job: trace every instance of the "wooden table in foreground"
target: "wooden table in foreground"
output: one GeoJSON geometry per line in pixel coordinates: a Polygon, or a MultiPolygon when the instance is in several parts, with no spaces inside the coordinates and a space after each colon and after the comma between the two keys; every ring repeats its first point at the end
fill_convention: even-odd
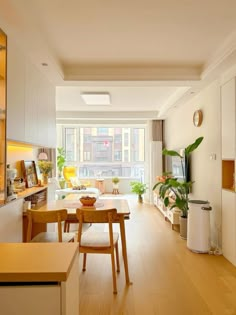
{"type": "Polygon", "coordinates": [[[78,244],[74,243],[0,243],[0,296],[1,314],[8,315],[16,314],[23,315],[79,315],[79,261],[78,244]]]}
{"type": "MultiPolygon", "coordinates": [[[[131,284],[129,276],[128,263],[127,249],[126,242],[125,223],[125,219],[129,219],[130,211],[129,206],[127,200],[123,199],[98,199],[94,206],[94,210],[102,210],[114,208],[117,210],[117,222],[120,226],[120,234],[121,238],[122,250],[125,271],[126,281],[127,284],[131,284]]],[[[76,208],[83,208],[83,206],[78,199],[79,197],[75,195],[68,195],[67,199],[59,200],[52,201],[41,207],[39,210],[47,210],[47,211],[65,208],[68,212],[68,217],[72,219],[76,220],[76,208]]]]}

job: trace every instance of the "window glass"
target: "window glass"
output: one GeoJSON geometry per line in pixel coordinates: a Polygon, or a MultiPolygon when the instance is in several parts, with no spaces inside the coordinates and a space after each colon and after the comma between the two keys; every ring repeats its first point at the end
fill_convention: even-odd
{"type": "MultiPolygon", "coordinates": [[[[64,144],[66,155],[66,160],[70,165],[74,165],[78,167],[80,177],[95,177],[99,176],[104,177],[112,177],[116,176],[123,177],[141,178],[144,173],[145,151],[145,128],[133,127],[102,127],[86,126],[87,127],[76,126],[70,127],[66,126],[61,126],[65,141],[64,144]]],[[[63,144],[58,144],[58,146],[63,146],[63,144]]]]}

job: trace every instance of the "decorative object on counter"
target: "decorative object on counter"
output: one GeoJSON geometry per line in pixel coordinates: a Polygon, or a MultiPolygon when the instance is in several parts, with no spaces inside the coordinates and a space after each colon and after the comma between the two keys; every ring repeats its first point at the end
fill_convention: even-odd
{"type": "Polygon", "coordinates": [[[63,170],[63,174],[66,181],[67,187],[72,187],[73,185],[71,183],[71,178],[73,178],[77,177],[77,167],[75,166],[64,166],[63,170]]]}
{"type": "Polygon", "coordinates": [[[13,200],[17,198],[17,196],[14,192],[14,180],[17,174],[17,170],[13,168],[10,168],[10,166],[8,163],[6,171],[7,185],[7,201],[9,201],[13,200]]]}
{"type": "Polygon", "coordinates": [[[39,169],[42,174],[42,176],[43,184],[46,185],[48,184],[48,176],[51,171],[53,168],[53,163],[52,161],[40,160],[39,162],[38,160],[38,165],[39,169]]]}
{"type": "Polygon", "coordinates": [[[72,190],[86,190],[87,189],[86,186],[82,185],[78,185],[80,186],[74,186],[73,185],[72,190]]]}
{"type": "Polygon", "coordinates": [[[43,185],[42,186],[42,181],[40,180],[38,180],[38,187],[42,187],[43,185]]]}
{"type": "Polygon", "coordinates": [[[91,207],[95,204],[96,200],[96,198],[94,197],[84,196],[79,199],[80,201],[83,205],[84,206],[91,207]]]}
{"type": "Polygon", "coordinates": [[[146,192],[147,188],[147,185],[143,183],[136,181],[134,181],[130,183],[131,187],[131,192],[133,192],[137,194],[138,196],[138,200],[141,204],[143,202],[143,198],[142,195],[146,192]]]}
{"type": "Polygon", "coordinates": [[[38,185],[38,179],[36,169],[35,161],[28,161],[22,160],[21,162],[21,166],[24,180],[26,184],[26,188],[30,188],[38,185]]]}
{"type": "Polygon", "coordinates": [[[14,180],[14,192],[17,193],[24,191],[26,187],[26,183],[25,183],[23,178],[17,177],[14,180]]]}

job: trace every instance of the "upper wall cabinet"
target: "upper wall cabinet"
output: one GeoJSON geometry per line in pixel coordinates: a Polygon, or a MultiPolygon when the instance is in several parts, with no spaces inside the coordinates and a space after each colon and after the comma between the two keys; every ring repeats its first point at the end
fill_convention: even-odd
{"type": "Polygon", "coordinates": [[[55,88],[47,79],[16,46],[13,41],[9,41],[8,46],[8,104],[7,127],[7,138],[10,140],[20,141],[42,146],[51,147],[56,147],[56,123],[55,100],[55,88]]]}
{"type": "Polygon", "coordinates": [[[236,105],[236,93],[235,89],[236,87],[235,78],[233,78],[222,86],[221,93],[222,118],[222,159],[235,159],[235,117],[236,109],[235,111],[236,105]]]}
{"type": "Polygon", "coordinates": [[[7,40],[6,36],[2,30],[0,28],[0,204],[3,204],[5,200],[6,194],[5,186],[6,180],[5,166],[6,156],[6,72],[7,44],[7,40]]]}
{"type": "Polygon", "coordinates": [[[12,140],[19,141],[25,141],[25,83],[25,66],[26,68],[24,56],[18,48],[9,40],[8,43],[9,48],[8,51],[8,64],[7,68],[8,78],[8,89],[7,98],[8,102],[7,121],[7,138],[12,140]]]}

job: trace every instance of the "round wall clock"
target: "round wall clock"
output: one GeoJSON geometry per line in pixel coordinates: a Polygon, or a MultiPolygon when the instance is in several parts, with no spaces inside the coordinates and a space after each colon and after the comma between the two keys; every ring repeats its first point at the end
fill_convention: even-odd
{"type": "Polygon", "coordinates": [[[203,118],[203,114],[201,110],[196,110],[193,115],[193,122],[194,126],[199,127],[202,123],[203,118]]]}

